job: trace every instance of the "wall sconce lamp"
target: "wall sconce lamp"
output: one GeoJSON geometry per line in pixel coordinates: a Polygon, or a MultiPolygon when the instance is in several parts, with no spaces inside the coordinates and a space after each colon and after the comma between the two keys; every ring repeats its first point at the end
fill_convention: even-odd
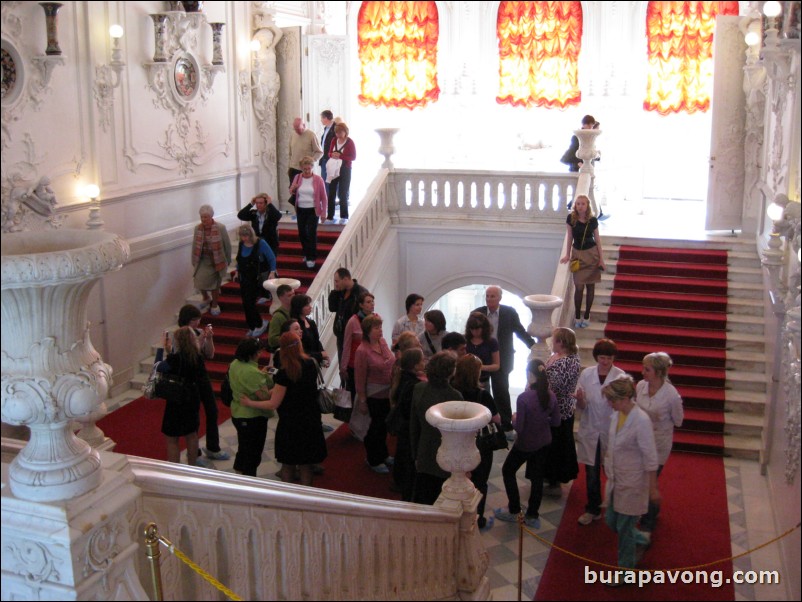
{"type": "Polygon", "coordinates": [[[121,85],[121,73],[126,64],[122,59],[122,50],[120,46],[120,40],[124,34],[123,26],[114,23],[109,29],[109,34],[112,40],[111,63],[97,66],[94,92],[99,111],[101,128],[106,131],[110,123],[113,106],[113,90],[121,85]]]}
{"type": "Polygon", "coordinates": [[[87,229],[101,229],[105,222],[100,218],[100,202],[99,198],[100,190],[96,184],[92,183],[86,185],[83,190],[83,194],[90,199],[89,219],[86,223],[87,229]]]}

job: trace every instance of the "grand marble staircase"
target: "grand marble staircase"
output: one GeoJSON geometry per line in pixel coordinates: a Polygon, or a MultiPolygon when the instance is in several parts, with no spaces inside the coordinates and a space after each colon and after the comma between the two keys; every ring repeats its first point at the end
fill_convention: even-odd
{"type": "Polygon", "coordinates": [[[639,378],[641,358],[647,353],[662,350],[671,354],[674,364],[671,373],[672,379],[686,398],[685,420],[682,428],[675,433],[675,448],[706,453],[717,453],[755,459],[759,457],[768,387],[764,339],[763,292],[762,274],[753,241],[726,237],[691,242],[622,237],[604,237],[604,250],[607,269],[596,289],[596,297],[589,327],[577,331],[584,365],[593,365],[591,351],[595,341],[603,336],[609,321],[615,320],[617,326],[606,333],[619,343],[618,365],[639,378]],[[699,267],[695,277],[678,281],[679,288],[692,297],[693,307],[681,312],[672,308],[672,296],[653,285],[646,275],[655,270],[654,264],[621,259],[622,245],[663,248],[666,261],[682,263],[684,248],[722,249],[728,252],[725,270],[727,295],[723,303],[704,288],[705,271],[715,272],[715,267],[699,267]],[[626,290],[617,292],[616,317],[610,316],[614,281],[618,271],[626,272],[626,290]],[[720,378],[723,367],[723,408],[704,387],[720,378]],[[664,337],[658,345],[653,342],[659,329],[664,330],[664,337]],[[711,321],[719,330],[706,330],[711,321]],[[619,260],[627,267],[619,270],[619,260]]]}
{"type": "MultiPolygon", "coordinates": [[[[212,323],[215,335],[215,358],[206,362],[215,392],[219,393],[220,383],[234,357],[236,346],[243,339],[248,328],[246,324],[240,296],[238,283],[230,281],[223,285],[219,302],[222,311],[220,315],[213,316],[207,312],[202,315],[201,324],[212,323]]],[[[301,285],[297,291],[303,293],[307,291],[343,229],[343,226],[329,224],[318,227],[318,256],[315,268],[309,270],[303,263],[303,254],[295,223],[286,218],[280,224],[280,251],[277,260],[277,271],[281,277],[293,278],[301,281],[301,285]]],[[[140,361],[138,374],[130,381],[130,390],[120,396],[119,402],[115,403],[116,398],[109,405],[111,409],[127,400],[135,399],[139,394],[150,373],[158,344],[154,344],[149,355],[140,361]]],[[[201,307],[203,303],[199,293],[187,298],[187,302],[201,307]]],[[[269,319],[268,305],[257,306],[265,318],[269,319]]],[[[236,264],[232,263],[231,272],[235,269],[236,264]]],[[[261,338],[266,341],[266,332],[261,338]]],[[[166,325],[169,329],[175,325],[166,325]]]]}

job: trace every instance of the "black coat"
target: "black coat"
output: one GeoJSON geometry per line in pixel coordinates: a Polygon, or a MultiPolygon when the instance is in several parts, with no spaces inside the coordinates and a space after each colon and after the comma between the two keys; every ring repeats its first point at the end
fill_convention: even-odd
{"type": "Polygon", "coordinates": [[[335,125],[336,125],[333,121],[323,140],[321,146],[323,150],[323,155],[319,161],[319,165],[322,166],[328,161],[329,157],[329,151],[331,147],[332,141],[335,137],[335,125]]]}
{"type": "Polygon", "coordinates": [[[282,214],[272,203],[268,203],[266,211],[266,215],[261,232],[259,228],[259,222],[256,207],[251,203],[238,212],[237,217],[242,221],[250,222],[257,236],[267,242],[276,257],[278,257],[279,246],[278,229],[277,230],[278,223],[282,217],[282,214]]]}
{"type": "MultiPolygon", "coordinates": [[[[534,339],[529,335],[524,327],[521,323],[517,312],[511,306],[499,305],[499,313],[498,332],[493,333],[499,344],[501,371],[509,373],[513,370],[514,364],[514,356],[513,333],[530,348],[535,343],[534,339]]],[[[488,311],[487,306],[483,306],[474,310],[488,316],[488,311]]]]}

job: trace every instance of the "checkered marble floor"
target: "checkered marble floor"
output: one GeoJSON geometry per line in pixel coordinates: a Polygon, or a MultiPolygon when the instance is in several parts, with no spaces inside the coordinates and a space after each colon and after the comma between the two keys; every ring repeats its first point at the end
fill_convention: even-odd
{"type": "MultiPolygon", "coordinates": [[[[724,460],[727,486],[733,556],[777,537],[771,509],[764,501],[769,498],[767,479],[760,474],[759,465],[753,461],[728,458],[724,460]]],[[[481,533],[490,557],[490,567],[487,572],[493,601],[517,600],[519,532],[517,525],[496,520],[491,528],[481,533]]],[[[525,535],[523,540],[522,565],[522,599],[532,599],[536,591],[550,551],[548,547],[531,536],[525,535]]],[[[549,541],[554,541],[571,485],[563,485],[561,498],[544,496],[540,511],[541,525],[538,535],[549,541]]],[[[782,570],[779,547],[775,544],[735,561],[733,568],[743,570],[782,570]]],[[[506,508],[508,504],[500,472],[506,453],[496,452],[489,482],[485,516],[490,518],[495,508],[506,508]]],[[[790,600],[786,585],[743,585],[735,585],[736,601],[790,600]]],[[[233,460],[237,446],[236,430],[230,420],[220,426],[221,447],[232,455],[227,461],[213,461],[216,469],[233,473],[233,460]]],[[[274,443],[276,420],[271,420],[263,459],[256,476],[278,481],[276,474],[280,467],[274,460],[274,443]]],[[[529,483],[523,478],[524,470],[520,470],[518,482],[523,504],[528,499],[529,483]]],[[[327,415],[322,419],[335,430],[341,423],[327,415]]],[[[201,439],[202,448],[206,439],[201,439]]],[[[576,516],[566,520],[576,520],[576,516]]]]}

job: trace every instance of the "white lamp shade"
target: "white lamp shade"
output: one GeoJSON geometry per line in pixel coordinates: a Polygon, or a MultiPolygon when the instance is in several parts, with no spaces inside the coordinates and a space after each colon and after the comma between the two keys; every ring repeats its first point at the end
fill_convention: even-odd
{"type": "Polygon", "coordinates": [[[767,209],[767,216],[774,222],[780,221],[783,216],[784,208],[780,205],[776,203],[772,202],[767,209]]]}
{"type": "Polygon", "coordinates": [[[780,15],[782,8],[780,2],[774,0],[770,0],[765,2],[763,6],[763,11],[764,15],[770,18],[776,17],[780,15]]]}
{"type": "Polygon", "coordinates": [[[757,46],[761,43],[761,36],[759,32],[755,31],[749,31],[745,36],[745,42],[748,46],[752,47],[757,46]]]}
{"type": "Polygon", "coordinates": [[[261,48],[261,42],[257,39],[252,39],[250,43],[250,50],[253,52],[259,52],[261,48]]]}
{"type": "Polygon", "coordinates": [[[109,34],[111,38],[118,39],[123,37],[124,33],[123,27],[118,24],[112,24],[109,29],[109,34]]]}
{"type": "Polygon", "coordinates": [[[93,199],[98,197],[100,192],[99,187],[95,184],[89,184],[84,187],[84,194],[88,197],[93,199]]]}

